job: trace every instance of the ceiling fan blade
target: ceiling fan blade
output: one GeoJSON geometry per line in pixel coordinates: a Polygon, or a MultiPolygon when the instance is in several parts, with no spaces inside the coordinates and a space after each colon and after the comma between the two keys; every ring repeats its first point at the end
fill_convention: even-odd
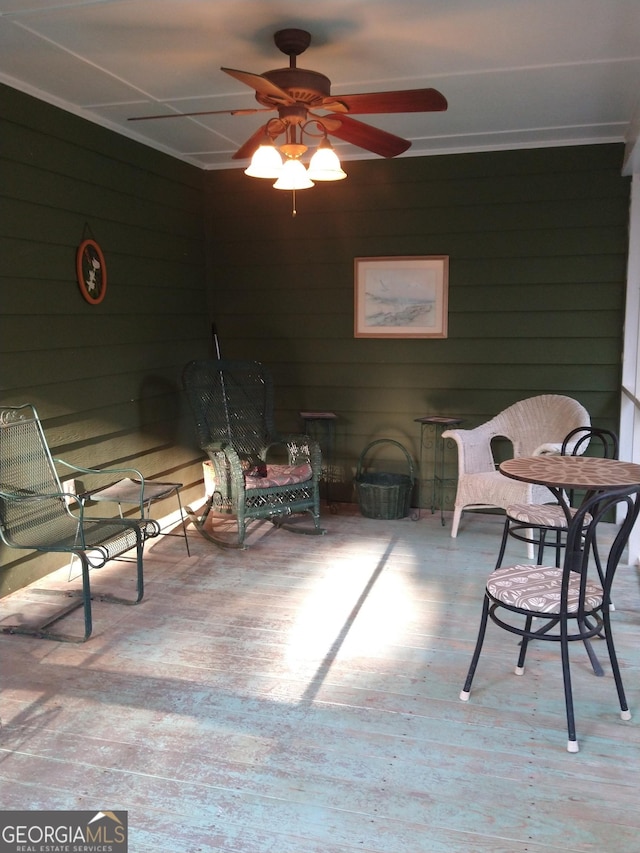
{"type": "Polygon", "coordinates": [[[250,108],[248,109],[214,110],[212,111],[201,111],[185,113],[177,113],[130,117],[126,119],[129,121],[140,121],[156,119],[175,118],[228,114],[229,115],[250,115],[262,112],[271,112],[274,108],[250,108]]]}
{"type": "Polygon", "coordinates": [[[340,115],[335,117],[340,123],[340,127],[329,131],[333,135],[342,140],[387,158],[396,156],[404,152],[411,146],[411,142],[402,138],[349,117],[340,115]]]}
{"type": "Polygon", "coordinates": [[[332,133],[334,129],[340,128],[341,118],[324,115],[308,112],[308,116],[309,120],[316,121],[323,126],[328,133],[332,133]]]}
{"type": "Polygon", "coordinates": [[[268,97],[275,102],[287,105],[295,104],[295,100],[283,90],[263,76],[258,74],[222,67],[221,70],[243,83],[254,89],[259,94],[268,97]]]}
{"type": "Polygon", "coordinates": [[[337,95],[327,99],[322,108],[334,111],[334,103],[346,106],[349,114],[398,113],[443,111],[447,109],[447,101],[441,93],[433,88],[344,95],[337,95]]]}

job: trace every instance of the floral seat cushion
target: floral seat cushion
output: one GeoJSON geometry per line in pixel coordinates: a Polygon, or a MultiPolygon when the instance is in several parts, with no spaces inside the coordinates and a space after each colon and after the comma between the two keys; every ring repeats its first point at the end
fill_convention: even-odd
{"type": "MultiPolygon", "coordinates": [[[[490,597],[497,601],[506,605],[540,613],[553,614],[559,613],[561,592],[562,570],[554,567],[530,565],[517,565],[498,569],[489,577],[486,588],[490,597]]],[[[603,590],[597,583],[587,582],[585,600],[585,605],[588,609],[599,607],[603,600],[603,590]]],[[[575,574],[569,581],[568,609],[570,613],[577,611],[579,575],[575,574]]]]}
{"type": "Polygon", "coordinates": [[[266,465],[266,474],[262,475],[262,471],[257,475],[253,475],[253,468],[250,473],[245,476],[245,485],[247,490],[254,489],[260,489],[304,483],[312,478],[312,470],[310,464],[305,463],[298,465],[266,465]]]}

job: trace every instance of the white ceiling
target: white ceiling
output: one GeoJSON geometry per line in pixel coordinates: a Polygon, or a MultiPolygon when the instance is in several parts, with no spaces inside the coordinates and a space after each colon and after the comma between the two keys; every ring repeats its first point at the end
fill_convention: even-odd
{"type": "MultiPolygon", "coordinates": [[[[311,47],[298,60],[298,66],[321,72],[331,78],[333,95],[434,86],[450,103],[447,112],[357,117],[361,120],[413,141],[406,156],[556,145],[632,141],[640,93],[640,0],[316,0],[83,0],[0,0],[0,81],[208,170],[246,165],[246,161],[231,161],[232,154],[266,119],[262,116],[216,116],[129,122],[128,117],[166,113],[258,107],[251,89],[219,70],[223,66],[258,73],[289,64],[273,43],[273,32],[286,26],[307,29],[312,35],[311,47]]],[[[346,160],[375,156],[334,139],[339,155],[346,160]]]]}

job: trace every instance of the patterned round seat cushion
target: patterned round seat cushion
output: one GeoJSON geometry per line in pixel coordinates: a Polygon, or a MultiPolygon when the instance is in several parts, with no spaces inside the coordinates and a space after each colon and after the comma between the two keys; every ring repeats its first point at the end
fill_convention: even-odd
{"type": "MultiPolygon", "coordinates": [[[[531,524],[532,526],[565,529],[568,527],[565,512],[559,504],[522,504],[510,504],[506,510],[506,514],[510,519],[519,523],[531,524]]],[[[591,523],[591,517],[588,513],[585,517],[585,527],[591,523]]],[[[570,508],[570,516],[575,516],[576,508],[570,508]]]]}
{"type": "MultiPolygon", "coordinates": [[[[487,581],[486,589],[491,598],[506,605],[541,613],[556,614],[560,609],[562,570],[554,567],[530,565],[517,565],[510,567],[505,567],[494,571],[487,581]]],[[[603,590],[597,583],[587,582],[585,598],[585,605],[588,610],[601,606],[603,599],[603,590]]],[[[568,612],[573,613],[577,612],[579,588],[579,575],[576,574],[569,579],[568,612]]]]}

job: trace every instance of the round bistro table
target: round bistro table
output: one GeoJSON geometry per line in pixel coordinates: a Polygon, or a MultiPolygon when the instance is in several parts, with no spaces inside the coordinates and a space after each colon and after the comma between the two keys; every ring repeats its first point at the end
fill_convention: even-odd
{"type": "Polygon", "coordinates": [[[640,464],[618,460],[581,456],[565,456],[552,454],[538,456],[514,458],[501,463],[499,469],[504,475],[513,479],[548,486],[556,495],[560,491],[574,489],[585,490],[590,493],[640,484],[640,464]]]}
{"type": "MultiPolygon", "coordinates": [[[[586,499],[599,492],[640,484],[640,464],[611,459],[581,456],[567,456],[553,454],[528,457],[520,457],[501,462],[499,469],[504,475],[513,479],[547,486],[558,500],[570,521],[569,507],[565,495],[565,490],[586,490],[586,499]]],[[[589,641],[584,641],[595,675],[602,676],[603,670],[589,641]]]]}

